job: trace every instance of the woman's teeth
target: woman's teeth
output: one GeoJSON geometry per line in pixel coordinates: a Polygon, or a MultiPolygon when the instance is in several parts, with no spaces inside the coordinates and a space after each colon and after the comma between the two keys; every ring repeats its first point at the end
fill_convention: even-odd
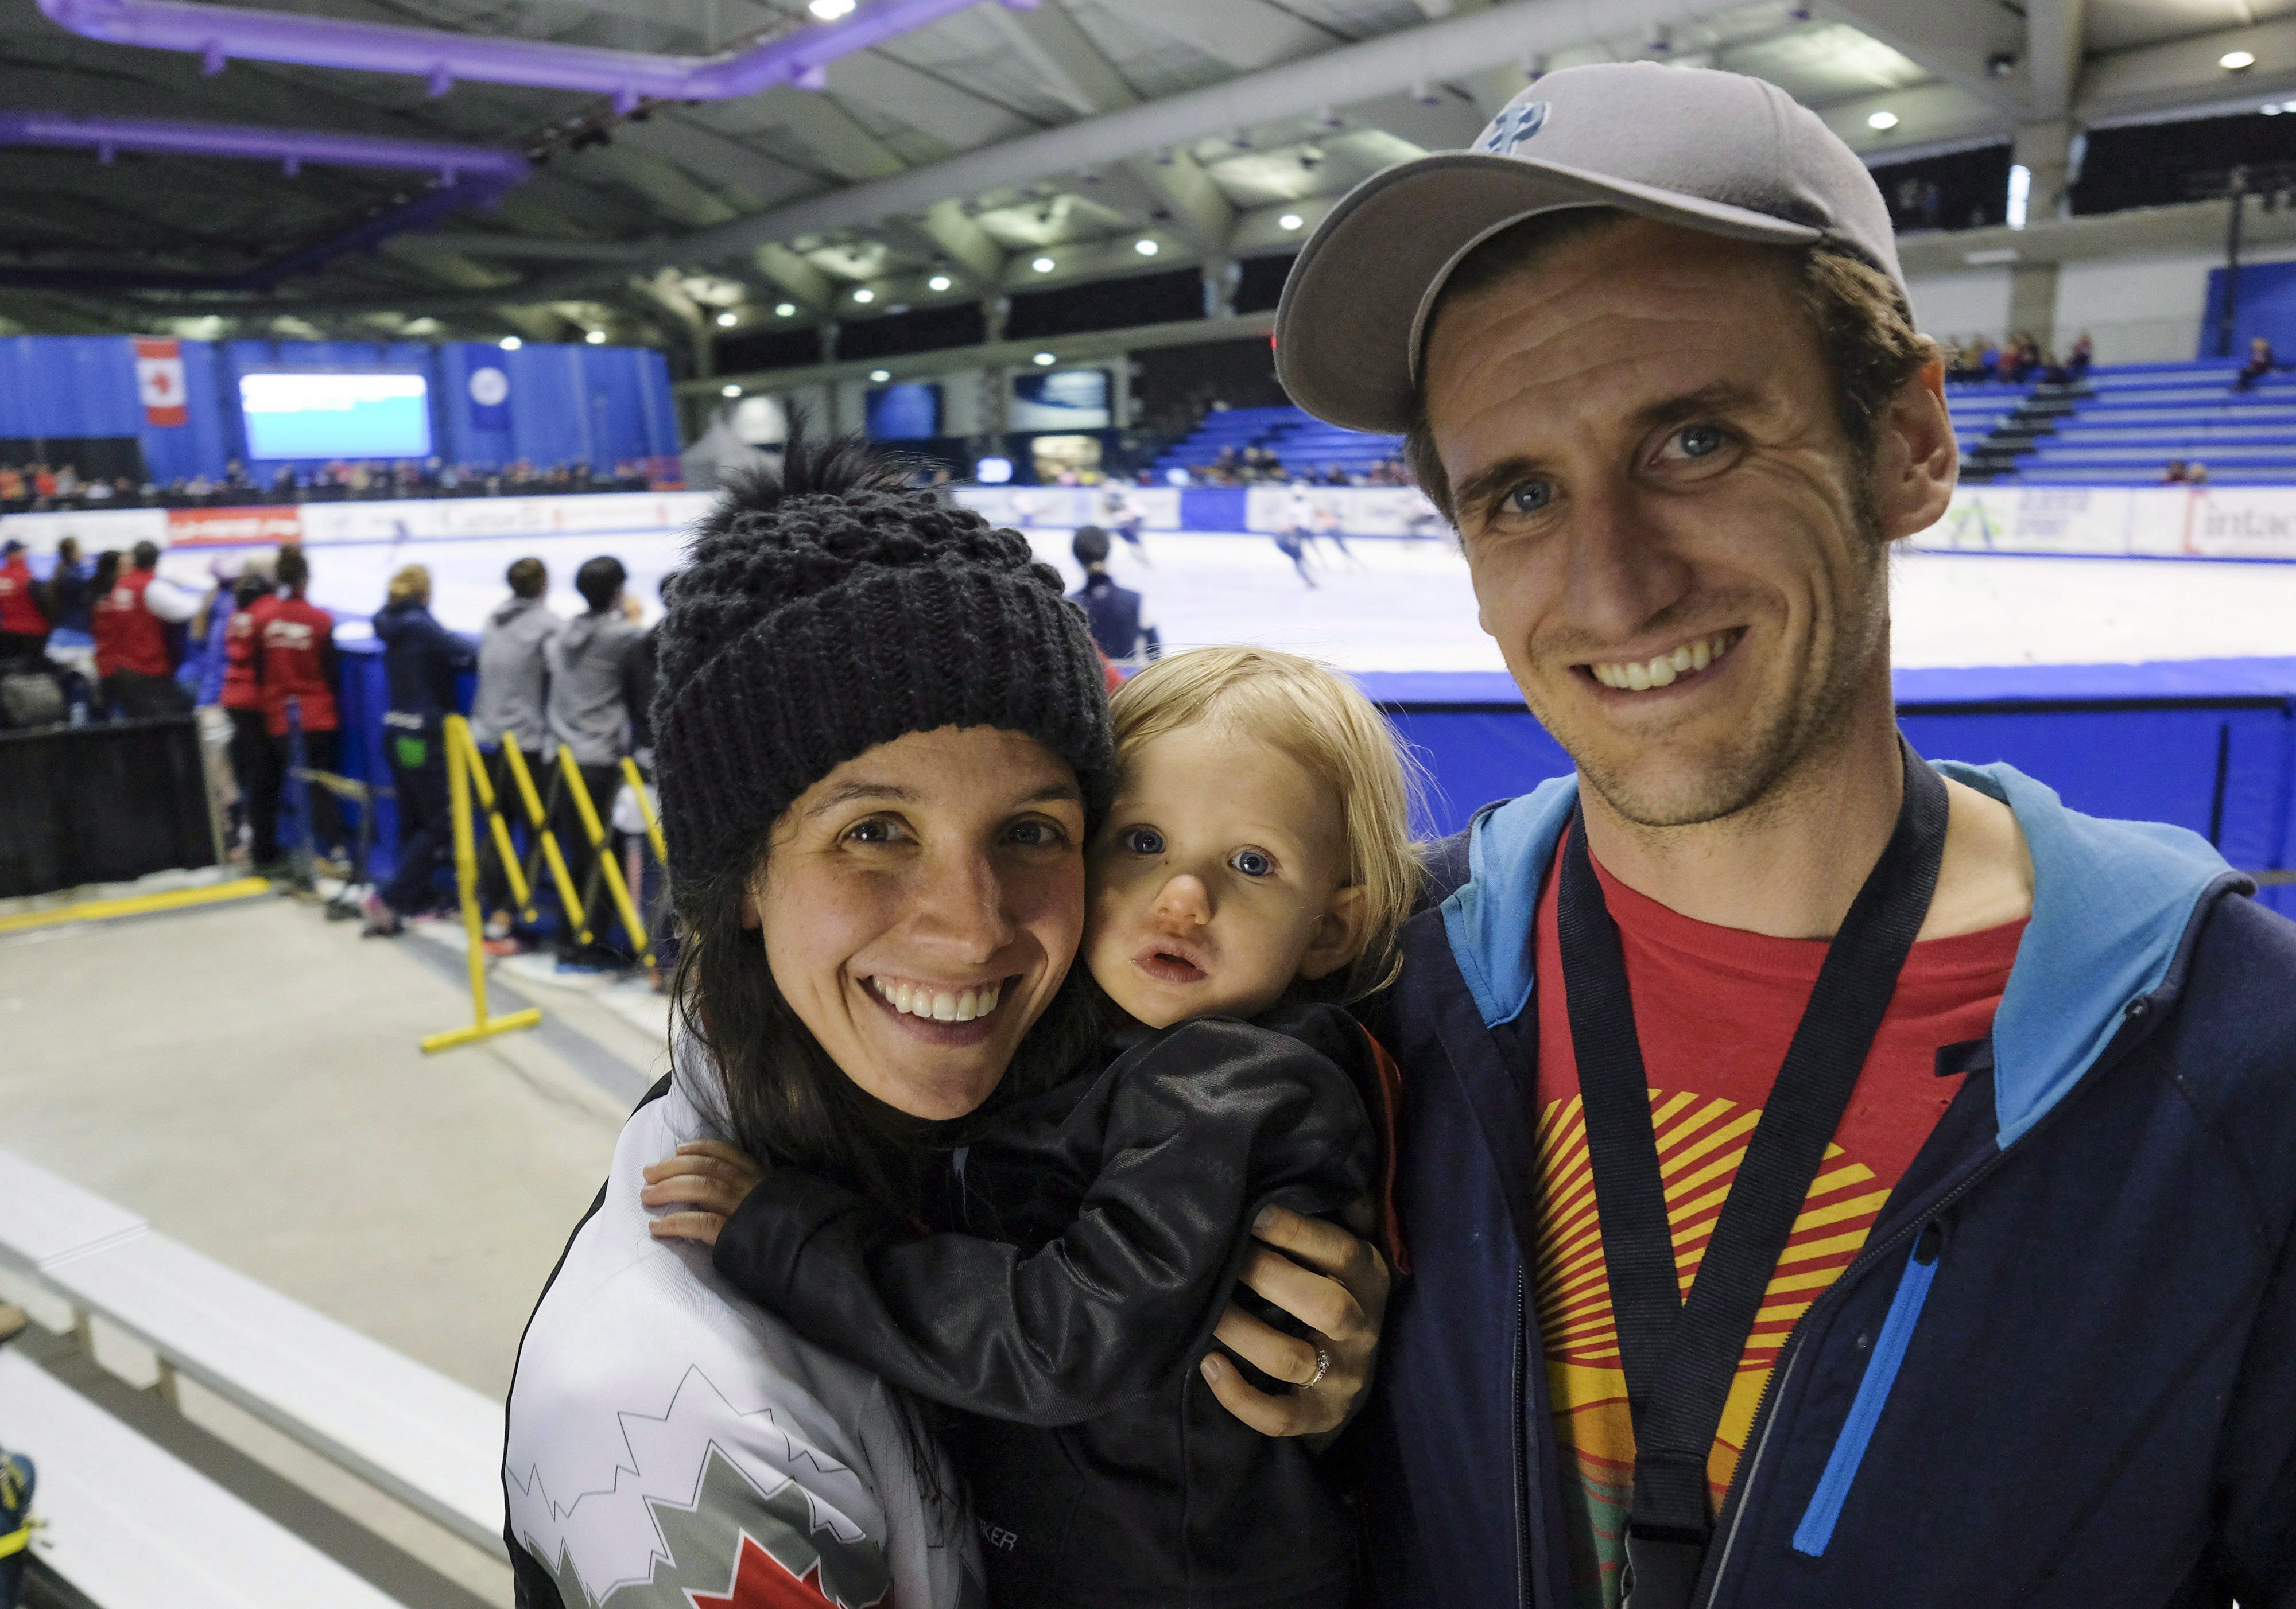
{"type": "Polygon", "coordinates": [[[1682,675],[1704,668],[1726,654],[1743,633],[1741,627],[1698,638],[1649,660],[1628,663],[1595,663],[1587,667],[1600,683],[1617,690],[1639,691],[1668,686],[1682,675]]]}
{"type": "Polygon", "coordinates": [[[967,1022],[989,1014],[996,1009],[1001,995],[1002,982],[955,992],[934,990],[890,979],[873,979],[880,997],[901,1013],[939,1022],[967,1022]]]}

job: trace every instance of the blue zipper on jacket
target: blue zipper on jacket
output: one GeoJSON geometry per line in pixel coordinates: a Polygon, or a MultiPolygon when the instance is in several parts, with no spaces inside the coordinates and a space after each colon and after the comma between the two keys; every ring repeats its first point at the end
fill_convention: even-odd
{"type": "Polygon", "coordinates": [[[1813,1557],[1823,1556],[1896,1378],[1940,1260],[1943,1234],[1933,1217],[1918,1235],[1849,1413],[1808,1505],[1791,1540],[1795,1550],[1813,1557]]]}

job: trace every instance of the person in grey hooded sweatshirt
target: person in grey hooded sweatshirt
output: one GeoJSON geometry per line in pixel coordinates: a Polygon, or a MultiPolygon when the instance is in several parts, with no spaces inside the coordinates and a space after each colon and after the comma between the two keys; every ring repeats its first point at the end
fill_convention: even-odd
{"type": "MultiPolygon", "coordinates": [[[[569,750],[596,812],[608,811],[620,780],[619,760],[627,752],[644,632],[624,604],[626,571],[619,559],[603,556],[587,560],[577,573],[576,586],[589,608],[552,637],[545,651],[550,677],[545,713],[554,755],[562,743],[569,750]]],[[[590,913],[593,927],[601,938],[612,912],[595,884],[600,880],[573,795],[573,779],[561,776],[556,781],[557,806],[552,823],[575,885],[590,913]]]]}
{"type": "MultiPolygon", "coordinates": [[[[524,557],[509,565],[505,576],[512,593],[489,617],[484,627],[478,658],[478,682],[470,717],[472,735],[482,747],[496,750],[489,757],[489,780],[508,821],[523,821],[515,784],[502,750],[514,742],[538,787],[545,780],[552,751],[545,714],[548,674],[545,647],[564,623],[544,601],[549,583],[546,568],[539,558],[524,557]]],[[[488,915],[488,944],[511,944],[510,888],[489,833],[480,834],[481,900],[488,915]]]]}

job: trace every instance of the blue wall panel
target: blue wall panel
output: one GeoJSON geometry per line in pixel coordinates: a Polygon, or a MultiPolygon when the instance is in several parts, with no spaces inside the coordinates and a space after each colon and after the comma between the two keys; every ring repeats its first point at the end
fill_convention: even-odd
{"type": "MultiPolygon", "coordinates": [[[[2245,358],[2250,339],[2260,335],[2267,338],[2283,363],[2296,354],[2296,262],[2247,264],[2240,268],[2231,357],[2245,358]]],[[[2218,267],[2210,272],[2205,306],[2196,346],[2196,357],[2203,360],[2218,358],[2218,334],[2226,289],[2226,270],[2218,267]]]]}
{"type": "Polygon", "coordinates": [[[242,374],[263,370],[364,370],[421,373],[429,383],[434,454],[449,461],[492,467],[522,456],[543,469],[581,460],[603,472],[627,460],[676,455],[680,444],[665,355],[651,348],[534,344],[507,354],[493,345],[336,341],[181,341],[189,418],[185,425],[162,428],[147,425],[135,380],[130,337],[0,337],[0,437],[139,437],[151,478],[162,484],[199,475],[219,479],[232,459],[250,462],[237,388],[242,374]],[[510,396],[498,407],[480,407],[470,396],[469,375],[481,365],[502,369],[510,381],[510,396]]]}

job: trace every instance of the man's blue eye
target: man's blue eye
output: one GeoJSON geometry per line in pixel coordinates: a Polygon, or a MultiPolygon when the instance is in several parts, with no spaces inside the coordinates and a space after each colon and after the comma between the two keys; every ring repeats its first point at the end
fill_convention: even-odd
{"type": "Polygon", "coordinates": [[[1519,486],[1508,494],[1505,502],[1510,511],[1526,514],[1541,510],[1553,501],[1553,489],[1551,484],[1543,480],[1534,480],[1519,486]]]}
{"type": "Polygon", "coordinates": [[[1274,870],[1273,862],[1266,854],[1255,850],[1247,849],[1240,851],[1231,858],[1230,864],[1236,870],[1248,877],[1258,878],[1269,875],[1274,870]]]}
{"type": "Polygon", "coordinates": [[[1724,433],[1715,426],[1693,426],[1679,432],[1677,438],[1684,454],[1693,459],[1708,455],[1720,448],[1725,440],[1724,433]]]}
{"type": "Polygon", "coordinates": [[[1127,830],[1122,836],[1122,842],[1125,847],[1133,853],[1146,855],[1161,855],[1166,846],[1160,834],[1149,828],[1135,828],[1127,830]]]}

